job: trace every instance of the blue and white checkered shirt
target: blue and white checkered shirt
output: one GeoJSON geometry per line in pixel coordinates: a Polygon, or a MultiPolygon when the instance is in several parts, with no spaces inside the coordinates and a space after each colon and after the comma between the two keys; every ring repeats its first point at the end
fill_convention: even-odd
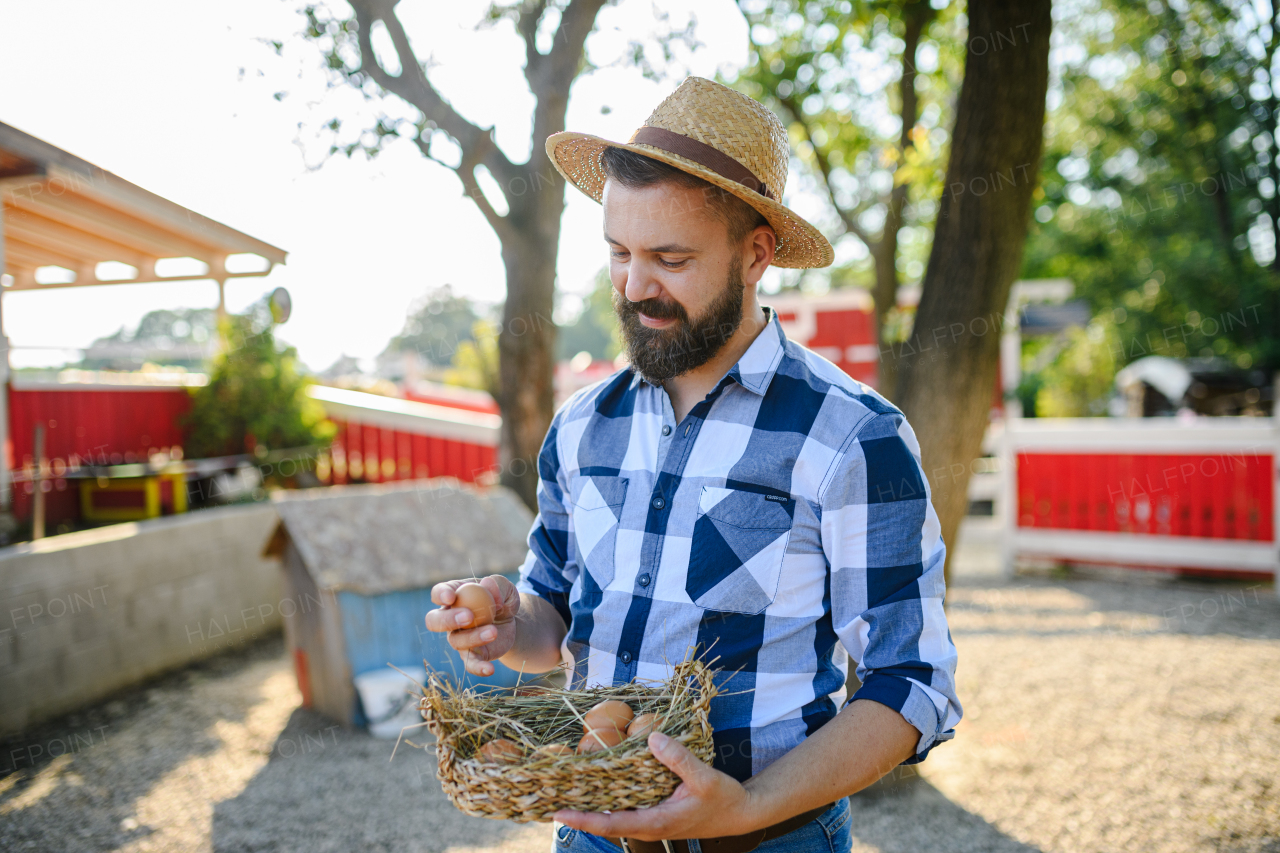
{"type": "Polygon", "coordinates": [[[782,756],[836,715],[846,699],[847,650],[858,663],[859,699],[872,699],[899,712],[921,732],[913,763],[952,733],[962,714],[955,690],[956,653],[944,614],[944,547],[913,432],[898,408],[821,357],[786,339],[776,315],[712,392],[678,424],[667,393],[627,369],[574,395],[557,412],[539,455],[539,506],[518,588],[553,603],[569,627],[562,649],[576,687],[665,678],[692,647],[711,648],[724,692],[710,706],[718,768],[743,781],[782,756]]]}

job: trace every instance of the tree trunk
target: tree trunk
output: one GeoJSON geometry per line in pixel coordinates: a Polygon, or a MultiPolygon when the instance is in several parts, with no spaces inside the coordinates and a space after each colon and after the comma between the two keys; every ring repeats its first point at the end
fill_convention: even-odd
{"type": "Polygon", "coordinates": [[[503,417],[502,438],[500,450],[501,484],[514,489],[529,506],[536,509],[537,457],[554,413],[554,357],[557,328],[552,320],[557,255],[565,182],[552,167],[541,145],[535,147],[532,163],[543,167],[530,175],[530,193],[525,196],[508,195],[519,200],[506,217],[516,233],[501,242],[507,283],[507,297],[504,307],[503,327],[499,335],[499,406],[503,417]]]}
{"type": "Polygon", "coordinates": [[[1031,201],[1041,159],[1051,24],[1050,0],[972,0],[968,6],[969,32],[965,71],[957,108],[949,163],[913,335],[897,358],[897,402],[915,428],[951,563],[958,529],[967,508],[967,484],[988,423],[998,361],[1001,326],[1011,287],[1021,264],[1031,201]]]}
{"type": "MultiPolygon", "coordinates": [[[[547,0],[535,0],[518,8],[516,27],[526,46],[525,78],[535,98],[530,158],[525,164],[512,163],[493,141],[492,128],[481,128],[464,117],[433,87],[395,11],[399,0],[350,0],[356,20],[336,30],[312,24],[316,32],[355,34],[361,65],[345,73],[359,89],[369,80],[417,108],[423,116],[415,142],[425,157],[452,169],[500,241],[507,287],[503,326],[499,333],[499,405],[503,418],[499,458],[501,483],[514,489],[536,512],[537,456],[553,415],[555,328],[552,318],[556,269],[565,182],[552,165],[543,146],[548,136],[564,129],[569,89],[583,66],[584,45],[604,0],[572,0],[557,9],[558,22],[548,52],[537,48],[539,26],[548,8],[547,0]],[[381,65],[372,44],[373,23],[383,22],[403,69],[394,75],[381,65]],[[432,150],[432,130],[444,131],[462,151],[461,163],[456,167],[437,159],[432,150]],[[483,165],[497,182],[509,212],[500,215],[479,186],[475,170],[483,165]]],[[[346,67],[335,46],[329,58],[332,67],[346,67]]]]}

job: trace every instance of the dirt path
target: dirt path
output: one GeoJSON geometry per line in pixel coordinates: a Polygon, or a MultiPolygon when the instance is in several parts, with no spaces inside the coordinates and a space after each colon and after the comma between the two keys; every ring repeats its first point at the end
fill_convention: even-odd
{"type": "Polygon", "coordinates": [[[479,820],[462,815],[445,801],[426,753],[404,748],[388,763],[392,744],[345,730],[324,718],[298,708],[299,696],[279,639],[237,655],[221,658],[7,746],[5,769],[18,768],[0,780],[0,849],[7,851],[123,851],[141,853],[204,851],[455,851],[478,849],[507,853],[544,848],[549,829],[479,820]],[[70,742],[73,751],[48,761],[48,752],[61,753],[70,742]]]}
{"type": "MultiPolygon", "coordinates": [[[[855,850],[887,853],[1021,851],[1221,851],[1255,853],[1280,850],[1280,607],[1270,588],[1162,581],[1154,576],[1001,580],[982,561],[962,568],[951,595],[952,631],[961,653],[959,684],[967,715],[954,742],[940,747],[917,774],[900,771],[901,785],[854,799],[855,850]]],[[[4,746],[0,758],[0,849],[7,851],[423,851],[455,853],[546,851],[550,829],[467,818],[443,799],[427,752],[403,749],[388,763],[391,746],[303,711],[278,639],[187,671],[4,746]]]]}
{"type": "Polygon", "coordinates": [[[954,740],[921,767],[923,776],[954,805],[981,816],[1009,837],[1046,851],[1280,851],[1280,607],[1269,588],[1225,588],[1219,585],[1075,580],[1058,582],[1025,580],[1007,586],[961,585],[954,588],[952,626],[960,652],[959,689],[968,713],[954,740]]]}

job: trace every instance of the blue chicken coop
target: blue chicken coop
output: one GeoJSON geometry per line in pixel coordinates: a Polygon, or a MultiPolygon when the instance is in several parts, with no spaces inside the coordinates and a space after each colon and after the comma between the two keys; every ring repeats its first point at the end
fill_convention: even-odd
{"type": "Polygon", "coordinates": [[[443,635],[426,631],[423,616],[436,606],[430,600],[431,586],[444,580],[504,573],[514,580],[517,567],[523,562],[532,515],[512,491],[499,487],[482,489],[451,481],[422,481],[285,492],[274,502],[281,520],[265,551],[281,560],[286,598],[281,602],[286,638],[304,705],[349,726],[367,726],[372,715],[362,705],[355,679],[367,673],[388,671],[388,663],[409,672],[426,667],[453,674],[465,685],[513,686],[518,674],[497,663],[495,675],[481,679],[467,674],[443,635]]]}

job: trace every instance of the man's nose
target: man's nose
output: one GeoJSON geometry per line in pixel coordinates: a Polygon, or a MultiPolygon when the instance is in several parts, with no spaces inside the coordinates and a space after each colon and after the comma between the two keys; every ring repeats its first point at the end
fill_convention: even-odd
{"type": "Polygon", "coordinates": [[[646,264],[633,260],[628,269],[624,293],[627,299],[632,302],[638,302],[661,295],[662,290],[646,264]]]}

